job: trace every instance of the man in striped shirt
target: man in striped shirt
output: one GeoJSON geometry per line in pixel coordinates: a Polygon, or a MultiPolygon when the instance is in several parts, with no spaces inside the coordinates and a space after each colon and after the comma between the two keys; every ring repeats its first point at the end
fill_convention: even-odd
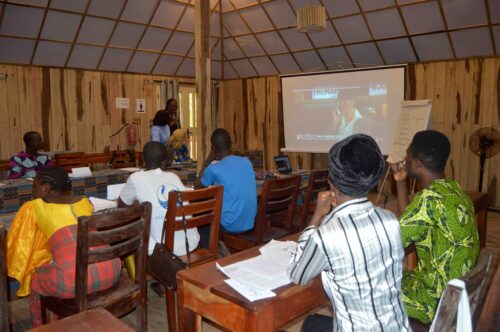
{"type": "Polygon", "coordinates": [[[334,307],[334,318],[314,314],[307,318],[302,327],[302,331],[411,331],[401,297],[402,261],[404,254],[398,220],[392,213],[374,206],[366,197],[367,193],[378,181],[383,173],[384,161],[376,142],[370,136],[359,134],[349,137],[334,145],[329,152],[329,178],[331,190],[318,194],[317,207],[308,227],[303,232],[299,239],[296,251],[293,255],[289,269],[289,276],[296,284],[306,284],[321,273],[324,288],[334,307]]]}

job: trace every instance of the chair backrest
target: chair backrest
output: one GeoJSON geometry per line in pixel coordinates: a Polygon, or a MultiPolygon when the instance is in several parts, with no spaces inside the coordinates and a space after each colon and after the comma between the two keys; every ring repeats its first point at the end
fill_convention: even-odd
{"type": "Polygon", "coordinates": [[[72,153],[67,153],[55,154],[55,161],[56,165],[60,166],[67,172],[71,172],[71,169],[74,168],[79,167],[83,167],[87,166],[85,158],[85,154],[82,152],[76,152],[72,153]]]}
{"type": "MultiPolygon", "coordinates": [[[[217,258],[218,245],[220,222],[222,208],[223,190],[223,186],[209,186],[211,187],[195,190],[183,191],[179,192],[175,191],[170,192],[168,198],[168,204],[166,217],[165,238],[165,244],[167,248],[173,251],[175,231],[184,230],[182,219],[184,215],[186,219],[187,228],[199,227],[210,224],[210,229],[209,250],[213,258],[217,258]],[[180,199],[183,202],[181,207],[179,203],[180,199]]],[[[192,250],[195,248],[188,248],[192,250]]]]}
{"type": "Polygon", "coordinates": [[[85,164],[89,166],[93,170],[103,169],[108,166],[109,161],[110,157],[109,153],[105,152],[103,153],[99,153],[85,154],[84,156],[85,160],[85,164]]]}
{"type": "Polygon", "coordinates": [[[279,227],[289,231],[291,230],[294,212],[301,180],[300,176],[288,176],[280,178],[265,180],[262,188],[258,210],[254,228],[255,232],[255,236],[257,243],[262,243],[265,232],[271,225],[279,227]]]}
{"type": "Polygon", "coordinates": [[[0,331],[9,331],[8,308],[8,292],[7,288],[8,284],[7,281],[6,258],[6,230],[4,224],[0,222],[0,331]]]}
{"type": "Polygon", "coordinates": [[[307,226],[308,216],[313,213],[316,206],[317,197],[319,192],[329,190],[328,175],[328,169],[321,170],[312,170],[310,173],[307,187],[304,195],[304,199],[300,221],[300,229],[303,229],[307,226]]]}
{"type": "Polygon", "coordinates": [[[498,328],[498,324],[500,324],[500,265],[498,265],[495,273],[490,285],[481,313],[480,317],[476,326],[476,331],[493,331],[494,327],[498,328]]]}
{"type": "MultiPolygon", "coordinates": [[[[491,267],[494,253],[489,249],[485,248],[481,250],[476,267],[461,278],[464,282],[468,294],[471,313],[471,318],[474,326],[483,305],[489,279],[488,276],[491,271],[491,267]]],[[[442,295],[441,306],[436,314],[435,321],[435,331],[450,331],[455,329],[457,317],[458,306],[460,298],[461,290],[454,286],[448,285],[442,295]]]]}
{"type": "Polygon", "coordinates": [[[113,169],[127,167],[136,167],[137,165],[137,161],[136,157],[135,152],[132,148],[127,150],[120,150],[112,151],[110,157],[109,164],[113,169]]]}
{"type": "Polygon", "coordinates": [[[135,253],[136,263],[135,283],[139,285],[143,294],[146,294],[146,280],[145,275],[151,216],[151,205],[148,201],[140,204],[133,205],[123,208],[109,210],[92,216],[78,217],[77,248],[75,287],[75,301],[81,312],[87,309],[87,273],[88,265],[118,257],[123,258],[135,253]]]}

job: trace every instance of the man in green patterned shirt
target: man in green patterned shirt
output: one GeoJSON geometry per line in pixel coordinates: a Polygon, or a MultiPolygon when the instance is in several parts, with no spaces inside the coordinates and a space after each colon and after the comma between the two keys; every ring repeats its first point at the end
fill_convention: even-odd
{"type": "Polygon", "coordinates": [[[418,258],[418,266],[412,271],[405,271],[403,277],[403,300],[408,316],[428,324],[432,322],[440,297],[449,280],[460,277],[472,269],[475,265],[479,250],[479,240],[475,221],[473,205],[469,197],[455,180],[445,179],[444,170],[450,151],[450,143],[446,136],[436,131],[428,130],[416,133],[410,145],[404,161],[392,167],[397,186],[399,209],[404,211],[400,217],[400,222],[403,246],[407,247],[414,242],[418,258]],[[406,180],[407,175],[415,178],[421,189],[409,204],[408,192],[406,180]]]}

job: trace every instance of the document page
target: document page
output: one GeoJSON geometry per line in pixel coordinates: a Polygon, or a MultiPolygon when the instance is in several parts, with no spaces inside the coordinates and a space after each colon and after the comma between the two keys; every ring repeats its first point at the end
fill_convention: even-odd
{"type": "Polygon", "coordinates": [[[291,252],[288,247],[295,248],[296,244],[285,243],[286,245],[274,243],[276,250],[269,250],[263,254],[246,260],[223,267],[217,264],[217,268],[230,278],[235,280],[247,287],[254,290],[262,292],[270,291],[274,289],[290,283],[291,282],[287,275],[287,271],[291,257],[291,252]]]}

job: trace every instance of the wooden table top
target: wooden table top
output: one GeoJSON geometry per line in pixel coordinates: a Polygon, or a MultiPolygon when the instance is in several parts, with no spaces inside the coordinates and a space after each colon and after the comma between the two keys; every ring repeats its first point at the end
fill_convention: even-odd
{"type": "MultiPolygon", "coordinates": [[[[257,311],[294,294],[304,292],[310,288],[315,289],[314,293],[320,296],[324,296],[325,302],[328,300],[323,291],[321,280],[319,276],[306,286],[300,286],[292,283],[273,290],[278,296],[251,302],[223,281],[227,278],[222,272],[218,271],[215,265],[216,262],[222,266],[226,266],[259,255],[259,246],[219,259],[214,262],[210,262],[199,266],[184,270],[178,272],[177,277],[187,282],[191,283],[202,289],[209,289],[214,294],[234,303],[253,311],[257,311]]],[[[280,241],[290,240],[297,241],[300,233],[297,233],[280,239],[280,241]]]]}

